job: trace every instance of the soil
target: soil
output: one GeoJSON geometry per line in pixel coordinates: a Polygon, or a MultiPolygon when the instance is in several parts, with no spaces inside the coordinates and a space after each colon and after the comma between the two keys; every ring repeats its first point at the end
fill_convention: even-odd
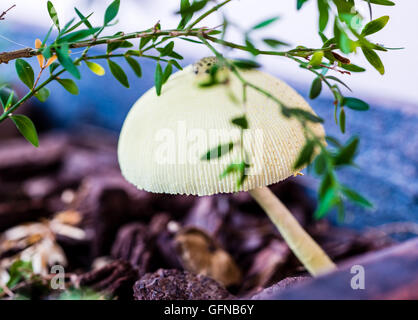
{"type": "MultiPolygon", "coordinates": [[[[50,133],[41,137],[39,149],[35,149],[22,139],[3,142],[0,148],[0,270],[7,271],[10,264],[30,249],[34,258],[45,246],[45,234],[36,231],[39,226],[33,223],[41,221],[51,232],[55,250],[65,267],[67,288],[89,288],[113,299],[215,299],[260,298],[278,290],[285,290],[297,283],[309,280],[309,276],[261,209],[247,193],[203,197],[154,194],[138,190],[123,179],[118,168],[116,153],[116,139],[103,135],[82,136],[50,133]],[[15,226],[25,226],[25,234],[19,238],[13,238],[15,226]]],[[[278,196],[307,230],[336,262],[391,245],[392,241],[380,233],[362,233],[333,226],[326,220],[315,221],[312,217],[316,202],[308,196],[297,177],[269,187],[278,196]]],[[[46,299],[56,297],[56,292],[26,289],[34,284],[27,283],[22,285],[29,298],[46,299]]],[[[40,267],[47,271],[55,262],[53,257],[47,256],[48,265],[40,267]]]]}

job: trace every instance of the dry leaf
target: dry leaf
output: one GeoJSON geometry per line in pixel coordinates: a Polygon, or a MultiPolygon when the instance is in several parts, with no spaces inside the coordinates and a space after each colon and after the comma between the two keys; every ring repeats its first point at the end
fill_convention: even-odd
{"type": "Polygon", "coordinates": [[[202,230],[194,227],[186,227],[177,233],[175,237],[175,248],[179,255],[180,260],[184,268],[188,271],[198,274],[202,274],[210,277],[227,287],[236,284],[240,283],[242,275],[238,267],[230,255],[226,251],[219,247],[209,235],[202,230]]]}

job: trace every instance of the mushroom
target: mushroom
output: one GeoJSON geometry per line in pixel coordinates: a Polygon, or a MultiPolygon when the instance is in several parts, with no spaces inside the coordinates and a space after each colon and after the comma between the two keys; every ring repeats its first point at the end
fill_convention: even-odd
{"type": "MultiPolygon", "coordinates": [[[[231,123],[231,119],[242,116],[244,108],[231,97],[242,96],[243,86],[239,79],[231,72],[225,85],[217,85],[202,89],[199,85],[208,75],[209,68],[215,63],[214,58],[204,58],[195,64],[187,67],[171,76],[164,86],[160,96],[155,93],[155,89],[150,89],[132,107],[122,127],[118,145],[118,159],[123,176],[138,188],[151,192],[176,194],[197,195],[201,196],[242,191],[248,191],[268,215],[299,260],[311,274],[315,276],[335,269],[335,265],[325,253],[300,225],[289,211],[267,186],[283,180],[298,173],[293,167],[296,160],[306,141],[302,125],[297,119],[284,117],[279,111],[276,103],[258,91],[248,87],[245,107],[247,119],[251,129],[245,130],[243,146],[239,144],[218,158],[207,161],[201,157],[207,150],[214,149],[221,145],[228,145],[231,140],[239,138],[241,133],[240,129],[231,123]],[[238,172],[233,172],[220,179],[227,165],[243,156],[242,146],[246,150],[251,162],[247,177],[241,185],[237,185],[238,172]]],[[[307,102],[283,81],[258,70],[240,70],[241,76],[249,82],[271,93],[288,107],[296,107],[315,114],[307,102]]],[[[311,131],[322,138],[325,134],[323,127],[318,123],[307,123],[311,131]]]]}

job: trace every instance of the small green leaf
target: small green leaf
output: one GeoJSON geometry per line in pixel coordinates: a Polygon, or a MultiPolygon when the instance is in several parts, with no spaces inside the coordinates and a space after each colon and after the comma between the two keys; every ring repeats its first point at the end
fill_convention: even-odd
{"type": "Polygon", "coordinates": [[[320,95],[322,88],[322,82],[320,78],[318,77],[316,77],[313,81],[310,89],[310,93],[309,95],[310,99],[314,99],[318,97],[320,95]]]}
{"type": "Polygon", "coordinates": [[[367,1],[371,3],[380,5],[389,6],[394,6],[395,4],[394,2],[387,0],[364,0],[367,1]]]}
{"type": "Polygon", "coordinates": [[[160,96],[163,82],[163,75],[162,68],[159,62],[157,62],[155,73],[154,77],[155,85],[157,96],[160,96]]]}
{"type": "Polygon", "coordinates": [[[252,42],[250,38],[248,37],[245,38],[245,43],[248,51],[255,56],[258,55],[258,51],[254,44],[252,42]]]}
{"type": "Polygon", "coordinates": [[[313,67],[315,67],[319,66],[322,62],[323,56],[324,56],[324,52],[322,51],[316,51],[312,56],[310,61],[309,64],[310,65],[313,67]]]}
{"type": "Polygon", "coordinates": [[[109,68],[114,77],[124,86],[127,88],[129,88],[129,82],[126,74],[120,66],[112,60],[108,59],[108,62],[109,68]]]}
{"type": "Polygon", "coordinates": [[[232,61],[233,65],[241,69],[253,69],[260,68],[261,66],[260,64],[252,60],[244,59],[236,59],[232,61]]]}
{"type": "Polygon", "coordinates": [[[78,95],[79,94],[79,90],[76,84],[73,80],[69,79],[57,79],[58,82],[69,92],[74,95],[78,95]]]}
{"type": "Polygon", "coordinates": [[[299,169],[305,165],[310,163],[312,159],[314,151],[315,144],[314,141],[309,140],[306,143],[299,154],[299,155],[294,165],[294,169],[299,169]]]}
{"type": "Polygon", "coordinates": [[[120,0],[114,0],[107,8],[105,14],[104,21],[104,25],[108,25],[117,15],[119,10],[120,4],[120,0]]]}
{"type": "Polygon", "coordinates": [[[297,0],[297,10],[300,10],[302,7],[308,0],[297,0]]]}
{"type": "Polygon", "coordinates": [[[15,103],[19,100],[18,99],[14,91],[10,88],[6,86],[2,86],[1,88],[0,86],[0,102],[5,109],[10,103],[10,105],[15,103]]]}
{"type": "Polygon", "coordinates": [[[364,46],[361,47],[364,55],[368,61],[379,73],[383,75],[385,73],[385,69],[383,64],[381,60],[377,54],[372,50],[364,46]]]}
{"type": "Polygon", "coordinates": [[[90,70],[94,73],[99,76],[103,76],[105,74],[105,70],[100,64],[93,62],[89,61],[85,61],[86,64],[90,70]]]}
{"type": "Polygon", "coordinates": [[[90,29],[93,28],[91,24],[88,20],[88,16],[87,18],[76,8],[74,8],[81,21],[86,25],[86,27],[90,29]]]}
{"type": "Polygon", "coordinates": [[[288,46],[289,44],[282,41],[270,38],[267,38],[263,39],[264,44],[265,43],[269,46],[273,48],[277,48],[281,46],[288,46]]]}
{"type": "Polygon", "coordinates": [[[343,108],[341,108],[340,112],[339,121],[340,129],[342,133],[345,133],[346,127],[346,117],[345,112],[343,108]]]}
{"type": "Polygon", "coordinates": [[[359,99],[351,97],[344,97],[343,100],[342,105],[354,110],[361,111],[365,111],[369,110],[369,105],[365,102],[359,99]]]}
{"type": "Polygon", "coordinates": [[[333,80],[341,84],[345,87],[350,91],[352,91],[350,87],[347,85],[341,80],[334,76],[327,76],[324,78],[328,79],[333,80]]]}
{"type": "Polygon", "coordinates": [[[125,57],[126,60],[134,72],[139,78],[142,77],[142,70],[140,65],[136,59],[126,56],[128,57],[125,57]]]}
{"type": "Polygon", "coordinates": [[[204,155],[201,158],[202,162],[204,160],[209,160],[219,158],[226,154],[231,152],[233,149],[234,145],[235,144],[231,142],[226,144],[221,144],[214,148],[210,150],[204,155]]]}
{"type": "Polygon", "coordinates": [[[163,84],[167,82],[167,81],[171,75],[173,70],[172,65],[171,63],[168,63],[165,68],[165,69],[163,73],[163,84]]]}
{"type": "Polygon", "coordinates": [[[50,95],[50,91],[46,88],[44,87],[37,91],[37,93],[35,95],[38,100],[42,102],[45,102],[48,98],[50,95]]]}
{"type": "Polygon", "coordinates": [[[100,28],[90,28],[92,29],[87,29],[75,31],[64,36],[58,39],[57,38],[57,43],[76,42],[86,38],[100,30],[100,28]]]}
{"type": "Polygon", "coordinates": [[[231,123],[238,126],[243,129],[248,129],[248,127],[249,127],[247,118],[246,118],[244,114],[244,116],[238,117],[231,120],[231,123]]]}
{"type": "Polygon", "coordinates": [[[341,190],[344,195],[350,200],[361,205],[362,206],[369,208],[371,208],[374,206],[369,201],[357,192],[345,186],[342,186],[341,190]]]}
{"type": "Polygon", "coordinates": [[[27,140],[33,145],[37,148],[39,146],[38,137],[35,126],[34,125],[32,121],[26,116],[17,114],[18,115],[13,115],[9,117],[13,120],[13,121],[20,132],[25,138],[27,140]]]}
{"type": "Polygon", "coordinates": [[[181,0],[180,5],[180,13],[182,18],[180,22],[178,27],[179,29],[183,29],[187,24],[189,22],[193,15],[193,13],[187,13],[187,11],[190,7],[190,3],[189,0],[181,0]]]}
{"type": "Polygon", "coordinates": [[[340,149],[334,158],[334,164],[337,165],[342,165],[351,164],[353,160],[356,153],[359,142],[359,141],[358,137],[353,137],[355,138],[350,139],[348,143],[340,149]]]}
{"type": "Polygon", "coordinates": [[[318,0],[319,20],[319,28],[320,32],[323,32],[325,29],[328,23],[329,17],[329,8],[328,1],[326,0],[318,0]]]}
{"type": "Polygon", "coordinates": [[[147,37],[142,37],[140,40],[139,50],[141,50],[150,40],[151,42],[151,37],[145,38],[147,37]]]}
{"type": "Polygon", "coordinates": [[[16,71],[20,80],[27,86],[31,89],[33,88],[34,82],[34,72],[30,64],[29,63],[22,59],[18,59],[15,61],[15,65],[16,71]]]}
{"type": "Polygon", "coordinates": [[[14,97],[15,97],[15,93],[16,92],[12,91],[11,92],[4,106],[3,105],[4,111],[6,111],[12,106],[14,97]]]}
{"type": "Polygon", "coordinates": [[[107,53],[110,53],[114,51],[119,48],[129,48],[133,47],[133,44],[131,42],[124,40],[126,41],[121,41],[113,42],[109,43],[107,47],[107,53]]]}
{"type": "Polygon", "coordinates": [[[389,16],[383,16],[379,18],[378,18],[367,23],[363,29],[361,33],[362,36],[367,36],[371,34],[373,34],[379,31],[385,27],[389,20],[389,16]]]}
{"type": "Polygon", "coordinates": [[[341,67],[346,70],[353,72],[364,72],[366,69],[363,68],[354,64],[342,64],[342,66],[341,67]]]}
{"type": "Polygon", "coordinates": [[[164,48],[157,48],[157,49],[160,53],[161,58],[162,57],[170,55],[173,51],[174,45],[174,41],[169,42],[164,48]]]}
{"type": "Polygon", "coordinates": [[[319,175],[323,174],[326,168],[326,161],[325,157],[323,153],[322,153],[316,157],[314,164],[314,169],[316,174],[319,175]]]}
{"type": "Polygon", "coordinates": [[[63,44],[62,46],[57,49],[57,56],[59,61],[64,68],[77,79],[80,79],[81,77],[80,73],[78,69],[73,62],[69,56],[69,48],[68,44],[63,44]]]}
{"type": "Polygon", "coordinates": [[[57,29],[60,30],[59,21],[57,13],[51,1],[48,1],[47,3],[47,7],[49,15],[57,29]]]}
{"type": "Polygon", "coordinates": [[[280,18],[278,17],[274,17],[265,20],[253,26],[251,29],[254,30],[263,28],[275,22],[280,18]]]}
{"type": "Polygon", "coordinates": [[[311,112],[300,108],[287,108],[285,112],[287,114],[284,116],[288,117],[293,116],[297,117],[301,120],[303,120],[315,123],[322,123],[325,121],[324,120],[311,112]]]}
{"type": "Polygon", "coordinates": [[[323,198],[320,199],[320,202],[314,214],[315,219],[320,219],[325,216],[328,211],[335,205],[336,197],[335,191],[332,187],[326,191],[326,192],[323,198]]]}

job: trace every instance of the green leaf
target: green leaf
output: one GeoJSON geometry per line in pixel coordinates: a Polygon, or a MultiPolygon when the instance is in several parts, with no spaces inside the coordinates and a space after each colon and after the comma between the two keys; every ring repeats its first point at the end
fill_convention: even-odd
{"type": "Polygon", "coordinates": [[[366,111],[370,109],[369,105],[365,102],[359,99],[351,97],[344,97],[343,100],[342,105],[354,110],[361,111],[366,111]]]}
{"type": "Polygon", "coordinates": [[[156,65],[155,73],[154,77],[155,85],[157,96],[160,96],[163,82],[163,74],[161,65],[158,61],[156,65]]]}
{"type": "Polygon", "coordinates": [[[240,188],[244,182],[247,176],[245,171],[249,166],[248,164],[243,161],[244,162],[236,163],[230,163],[222,173],[220,177],[222,179],[229,175],[230,174],[235,173],[239,173],[237,181],[237,188],[240,188]]]}
{"type": "Polygon", "coordinates": [[[278,17],[274,17],[267,19],[253,26],[251,29],[254,30],[260,29],[265,27],[275,22],[280,18],[278,17]]]}
{"type": "Polygon", "coordinates": [[[315,219],[320,219],[325,216],[328,211],[335,205],[336,197],[335,189],[331,188],[326,191],[326,192],[323,198],[320,199],[320,202],[314,214],[315,219]]]}
{"type": "Polygon", "coordinates": [[[6,284],[8,288],[13,289],[13,287],[17,285],[21,280],[28,279],[32,276],[33,273],[32,262],[29,261],[17,260],[10,266],[9,271],[9,276],[10,278],[6,284]]]}
{"type": "Polygon", "coordinates": [[[310,65],[313,67],[316,67],[320,65],[322,61],[324,54],[324,52],[322,51],[316,51],[312,56],[310,61],[309,64],[310,65]]]}
{"type": "Polygon", "coordinates": [[[337,148],[340,148],[342,146],[340,142],[339,142],[337,138],[330,136],[326,136],[326,139],[327,143],[337,148]]]}
{"type": "Polygon", "coordinates": [[[139,78],[142,77],[142,70],[140,65],[136,59],[126,56],[128,57],[125,57],[126,60],[134,72],[139,78]]]}
{"type": "Polygon", "coordinates": [[[366,69],[363,68],[354,64],[342,64],[341,67],[346,70],[353,72],[364,72],[366,69]]]}
{"type": "Polygon", "coordinates": [[[382,75],[385,73],[385,69],[383,64],[381,60],[377,54],[372,50],[364,46],[361,47],[364,55],[370,64],[382,75]]]}
{"type": "Polygon", "coordinates": [[[281,46],[288,46],[289,44],[282,41],[270,38],[267,38],[263,39],[264,44],[265,43],[269,46],[273,48],[277,48],[281,46]]]}
{"type": "Polygon", "coordinates": [[[329,17],[329,6],[327,0],[318,0],[319,20],[319,28],[320,32],[323,32],[325,29],[328,23],[329,17]]]}
{"type": "Polygon", "coordinates": [[[37,91],[37,94],[36,92],[35,96],[39,101],[44,102],[47,100],[50,95],[50,91],[46,88],[44,87],[37,91]]]}
{"type": "Polygon", "coordinates": [[[160,53],[161,58],[162,57],[170,55],[173,51],[174,45],[174,41],[169,42],[164,48],[157,48],[157,49],[160,53]]]}
{"type": "Polygon", "coordinates": [[[119,48],[129,48],[133,47],[133,44],[131,42],[124,40],[126,41],[121,41],[113,42],[109,43],[107,47],[107,53],[110,53],[114,51],[119,48]]]}
{"type": "Polygon", "coordinates": [[[151,42],[151,38],[149,36],[148,38],[142,37],[140,40],[139,50],[141,50],[150,40],[151,42]]]}
{"type": "Polygon", "coordinates": [[[297,0],[297,10],[300,10],[302,7],[308,0],[297,0]]]}
{"type": "Polygon", "coordinates": [[[53,73],[60,65],[58,62],[54,62],[50,65],[49,69],[51,76],[53,73]]]}
{"type": "Polygon", "coordinates": [[[386,24],[387,24],[389,20],[389,16],[383,16],[379,18],[378,18],[367,23],[363,29],[361,33],[362,36],[365,36],[376,33],[377,32],[384,28],[386,24]]]}
{"type": "Polygon", "coordinates": [[[2,86],[1,88],[0,86],[0,102],[2,106],[6,109],[18,101],[18,99],[14,91],[10,88],[6,86],[2,86]]]}
{"type": "Polygon", "coordinates": [[[233,150],[234,144],[235,143],[230,142],[229,143],[223,144],[221,144],[214,148],[210,150],[204,155],[201,158],[202,162],[204,160],[209,160],[219,158],[226,154],[231,152],[233,150]]]}
{"type": "Polygon", "coordinates": [[[127,88],[129,88],[129,82],[126,74],[120,66],[112,60],[108,59],[108,62],[109,68],[114,77],[124,86],[127,88]]]}
{"type": "Polygon", "coordinates": [[[248,51],[255,56],[258,55],[258,51],[254,44],[252,42],[250,38],[248,37],[245,38],[245,43],[248,51]]]}
{"type": "Polygon", "coordinates": [[[119,10],[120,4],[120,0],[114,0],[107,8],[105,13],[104,20],[104,25],[108,25],[117,15],[119,10]]]}
{"type": "Polygon", "coordinates": [[[57,29],[60,30],[59,21],[57,13],[51,1],[48,1],[47,3],[47,7],[49,15],[57,29]]]}
{"type": "Polygon", "coordinates": [[[172,65],[171,63],[168,63],[165,68],[165,69],[163,73],[163,84],[167,82],[167,81],[171,75],[173,70],[172,65]]]}
{"type": "Polygon", "coordinates": [[[241,69],[253,69],[260,68],[261,66],[260,64],[255,61],[246,59],[236,59],[232,61],[233,65],[241,69]]]}
{"type": "Polygon", "coordinates": [[[20,133],[33,145],[37,148],[39,146],[38,137],[35,126],[34,125],[32,121],[26,116],[17,114],[18,115],[14,115],[10,116],[10,117],[15,124],[20,133]]]}
{"type": "Polygon", "coordinates": [[[334,164],[337,165],[342,165],[351,164],[353,160],[356,153],[359,142],[358,136],[353,138],[350,141],[338,151],[334,158],[334,164]]]}
{"type": "Polygon", "coordinates": [[[249,127],[247,118],[246,118],[244,114],[244,116],[238,117],[231,120],[231,123],[245,130],[246,129],[249,127]]]}
{"type": "Polygon", "coordinates": [[[345,87],[350,91],[352,91],[350,87],[347,85],[341,80],[334,76],[326,76],[325,78],[336,81],[337,82],[341,84],[345,87]]]}
{"type": "Polygon", "coordinates": [[[183,29],[187,24],[189,22],[193,15],[193,13],[189,13],[186,11],[190,8],[190,4],[189,0],[181,0],[180,5],[180,13],[182,18],[180,22],[178,27],[179,29],[183,29]]]}
{"type": "Polygon", "coordinates": [[[79,94],[79,90],[75,82],[71,79],[57,79],[58,82],[69,92],[74,95],[78,95],[79,94]]]}
{"type": "Polygon", "coordinates": [[[182,11],[182,8],[180,12],[183,17],[183,15],[187,16],[189,14],[193,14],[196,12],[201,10],[207,5],[208,1],[209,0],[203,0],[197,1],[195,0],[191,5],[183,10],[182,11]]]}
{"type": "Polygon", "coordinates": [[[322,88],[322,82],[320,78],[318,77],[316,77],[313,81],[311,86],[309,95],[310,99],[314,99],[320,95],[322,88]]]}
{"type": "Polygon", "coordinates": [[[314,165],[314,169],[316,174],[319,175],[323,174],[325,172],[326,166],[327,165],[326,162],[325,156],[322,152],[321,154],[319,154],[315,160],[314,165]]]}
{"type": "Polygon", "coordinates": [[[308,121],[316,123],[322,123],[324,122],[323,119],[317,116],[311,112],[300,108],[289,108],[285,111],[288,113],[288,116],[293,116],[297,117],[302,120],[308,121]]]}
{"type": "Polygon", "coordinates": [[[394,6],[395,4],[394,2],[387,0],[364,0],[374,4],[388,6],[394,6]]]}
{"type": "Polygon", "coordinates": [[[87,29],[75,31],[64,36],[58,39],[57,38],[57,43],[76,42],[86,38],[100,30],[100,28],[90,28],[92,29],[87,29]]]}
{"type": "Polygon", "coordinates": [[[22,59],[18,59],[15,61],[15,65],[16,71],[20,80],[27,86],[31,89],[33,88],[34,82],[34,72],[30,64],[29,63],[22,59]]]}
{"type": "Polygon", "coordinates": [[[80,73],[78,69],[73,62],[69,56],[69,48],[68,44],[63,44],[62,46],[57,49],[56,53],[59,61],[64,68],[77,79],[80,79],[81,77],[80,73]]]}
{"type": "Polygon", "coordinates": [[[345,186],[342,186],[341,189],[342,193],[350,200],[356,203],[368,208],[372,208],[374,206],[369,201],[357,192],[345,186]]]}
{"type": "MultiPolygon", "coordinates": [[[[90,13],[87,17],[83,18],[85,19],[78,22],[72,27],[68,30],[65,32],[68,33],[76,29],[82,24],[84,23],[84,24],[88,25],[92,26],[91,25],[88,21],[87,19],[91,17],[93,14],[94,13],[90,13]]],[[[90,30],[92,27],[91,28],[88,27],[90,30]]]]}
{"type": "Polygon", "coordinates": [[[313,156],[315,144],[314,141],[310,140],[306,142],[306,143],[299,154],[299,155],[294,165],[294,169],[298,169],[311,162],[313,156]]]}
{"type": "Polygon", "coordinates": [[[94,73],[99,76],[103,76],[105,74],[105,70],[100,64],[93,62],[89,61],[85,61],[86,64],[90,70],[94,73]]]}
{"type": "Polygon", "coordinates": [[[176,60],[169,60],[169,64],[170,63],[175,66],[178,70],[183,70],[183,69],[180,65],[176,60]]]}
{"type": "Polygon", "coordinates": [[[339,121],[340,129],[342,133],[345,133],[346,127],[346,117],[345,112],[343,108],[341,108],[340,112],[339,121]]]}
{"type": "MultiPolygon", "coordinates": [[[[91,24],[88,20],[88,17],[86,17],[76,8],[74,8],[81,21],[86,25],[86,27],[90,29],[93,28],[91,24]]],[[[90,13],[89,18],[91,15],[90,13]]]]}

